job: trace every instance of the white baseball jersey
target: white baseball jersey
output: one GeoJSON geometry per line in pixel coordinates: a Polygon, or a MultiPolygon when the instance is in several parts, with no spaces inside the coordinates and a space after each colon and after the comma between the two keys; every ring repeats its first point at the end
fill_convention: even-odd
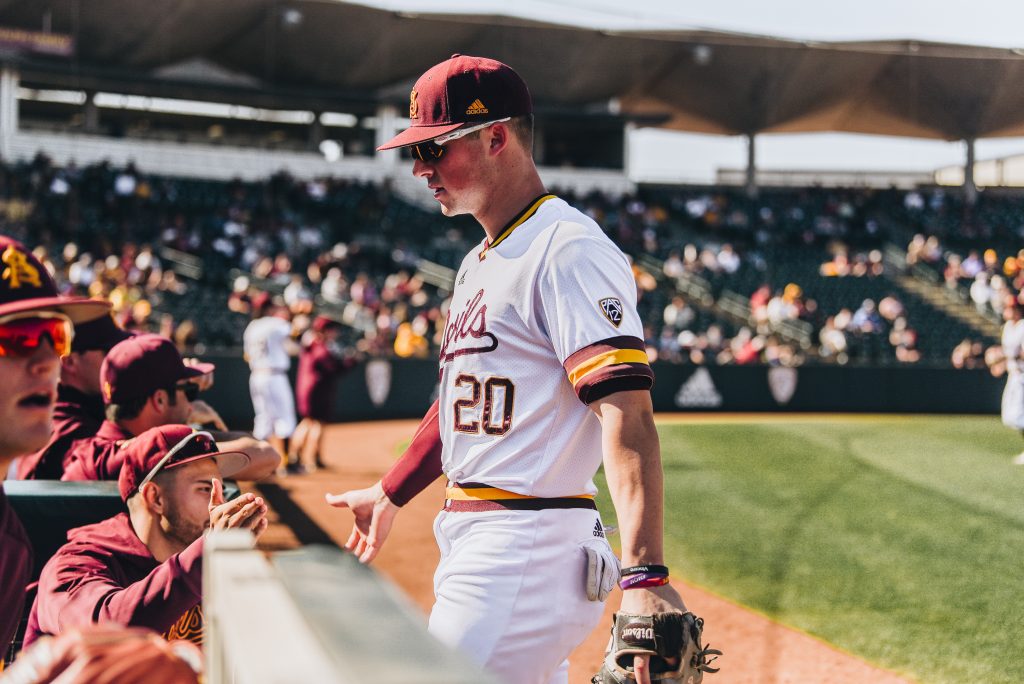
{"type": "Polygon", "coordinates": [[[1006,357],[1007,369],[1007,378],[1001,402],[1001,417],[1003,424],[1011,428],[1024,430],[1024,361],[1020,358],[1024,347],[1024,320],[1021,321],[1008,321],[1003,325],[1001,344],[1006,357]]]}
{"type": "Polygon", "coordinates": [[[636,286],[626,257],[591,219],[551,194],[539,198],[489,245],[486,241],[468,254],[459,268],[440,355],[440,427],[443,444],[442,467],[452,482],[482,484],[530,496],[559,497],[596,493],[592,479],[602,459],[600,422],[586,404],[613,391],[650,388],[653,379],[644,350],[642,326],[636,311],[636,286]]]}
{"type": "Polygon", "coordinates": [[[279,371],[286,372],[290,366],[290,358],[285,348],[286,340],[291,336],[291,324],[284,319],[272,316],[264,316],[249,323],[244,332],[243,337],[244,352],[252,370],[271,371],[279,371]]]}

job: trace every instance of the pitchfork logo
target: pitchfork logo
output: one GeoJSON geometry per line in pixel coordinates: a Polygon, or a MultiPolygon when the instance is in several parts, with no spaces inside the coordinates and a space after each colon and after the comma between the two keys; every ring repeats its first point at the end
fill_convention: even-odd
{"type": "Polygon", "coordinates": [[[6,267],[0,274],[0,278],[8,281],[10,288],[17,289],[26,284],[36,287],[41,287],[40,275],[39,271],[29,260],[26,254],[12,246],[8,246],[0,259],[6,267]]]}
{"type": "Polygon", "coordinates": [[[612,297],[600,299],[599,304],[602,312],[609,321],[618,329],[623,319],[623,314],[624,310],[620,299],[612,297]]]}

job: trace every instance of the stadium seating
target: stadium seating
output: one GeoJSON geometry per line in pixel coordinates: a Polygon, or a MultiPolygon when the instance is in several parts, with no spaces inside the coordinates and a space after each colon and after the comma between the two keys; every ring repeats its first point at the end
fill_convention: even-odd
{"type": "MultiPolygon", "coordinates": [[[[401,197],[383,182],[326,178],[300,182],[283,173],[259,180],[218,180],[150,176],[132,165],[57,166],[40,154],[34,160],[0,167],[0,214],[5,232],[45,245],[57,273],[72,289],[107,296],[120,287],[121,318],[135,326],[158,329],[165,317],[176,325],[188,319],[196,330],[190,339],[206,348],[238,346],[248,316],[228,308],[228,293],[239,272],[280,295],[294,273],[301,277],[316,307],[328,305],[319,294],[320,281],[331,268],[340,268],[346,286],[362,278],[365,298],[348,310],[370,353],[388,353],[398,324],[426,315],[436,327],[448,293],[444,274],[457,268],[467,250],[480,241],[479,228],[468,218],[447,219],[401,197]],[[101,283],[74,281],[75,257],[63,254],[69,240],[83,253],[120,259],[120,269],[97,275],[101,283]],[[420,271],[426,284],[414,300],[408,292],[379,301],[387,281],[402,271],[420,271]],[[153,266],[135,275],[129,262],[143,245],[152,245],[163,270],[176,276],[154,284],[153,266]],[[129,308],[144,299],[143,313],[129,308]]],[[[953,346],[968,337],[995,343],[991,328],[979,329],[899,285],[905,271],[888,257],[884,265],[873,255],[897,252],[917,233],[939,236],[946,250],[993,249],[1003,258],[1016,254],[1024,213],[1017,193],[989,194],[969,213],[956,195],[936,189],[916,191],[808,188],[765,189],[756,197],[728,187],[646,187],[618,199],[596,192],[581,196],[567,190],[564,197],[587,211],[634,260],[654,262],[655,286],[638,283],[644,291],[639,304],[651,344],[663,334],[662,311],[678,289],[696,288],[698,314],[685,332],[697,334],[715,324],[731,337],[754,320],[742,320],[742,302],[765,284],[775,293],[793,283],[818,306],[772,333],[801,342],[804,362],[816,361],[817,332],[829,316],[892,295],[904,305],[907,326],[916,332],[923,362],[946,365],[953,346]],[[872,275],[827,276],[823,267],[840,252],[862,268],[872,250],[872,275]],[[665,278],[657,271],[671,262],[684,270],[665,278]],[[735,261],[720,263],[724,251],[735,261]]],[[[849,360],[887,364],[893,352],[883,333],[857,343],[864,351],[849,360]]],[[[330,304],[341,314],[354,302],[350,292],[330,304]]],[[[941,272],[944,263],[921,263],[915,268],[941,272]]]]}

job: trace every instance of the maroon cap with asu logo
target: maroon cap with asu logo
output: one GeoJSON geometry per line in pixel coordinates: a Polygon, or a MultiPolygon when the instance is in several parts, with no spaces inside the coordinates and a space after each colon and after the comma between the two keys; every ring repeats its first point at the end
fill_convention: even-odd
{"type": "Polygon", "coordinates": [[[148,396],[160,389],[169,389],[181,381],[210,373],[215,369],[214,364],[206,363],[186,365],[172,341],[157,334],[142,334],[133,336],[115,345],[107,354],[101,367],[100,376],[103,399],[106,404],[115,404],[148,396]]]}
{"type": "Polygon", "coordinates": [[[7,236],[0,235],[0,317],[37,311],[50,311],[62,313],[70,318],[73,323],[89,321],[107,314],[111,307],[110,302],[80,298],[59,297],[56,283],[41,262],[20,243],[7,236]]]}
{"type": "Polygon", "coordinates": [[[384,150],[422,143],[465,126],[533,113],[532,99],[524,81],[512,68],[496,60],[455,54],[449,59],[431,68],[418,79],[410,95],[409,113],[411,126],[377,149],[384,150]]]}
{"type": "Polygon", "coordinates": [[[231,477],[246,467],[250,461],[249,455],[239,451],[219,451],[210,433],[194,430],[186,425],[171,424],[151,428],[129,441],[122,449],[124,460],[118,479],[119,491],[125,502],[138,491],[140,487],[161,472],[206,458],[215,458],[221,477],[231,477]]]}

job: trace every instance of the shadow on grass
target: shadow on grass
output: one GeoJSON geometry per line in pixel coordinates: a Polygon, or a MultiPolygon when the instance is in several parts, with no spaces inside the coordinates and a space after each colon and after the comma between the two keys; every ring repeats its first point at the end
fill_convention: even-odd
{"type": "MultiPolygon", "coordinates": [[[[868,469],[866,465],[855,458],[849,440],[844,438],[836,447],[848,456],[848,461],[853,467],[853,472],[840,469],[834,478],[822,486],[816,496],[804,500],[803,505],[793,516],[781,537],[791,543],[779,547],[779,551],[766,566],[766,576],[769,589],[766,593],[764,608],[769,615],[782,617],[783,602],[782,598],[788,586],[786,581],[791,569],[796,541],[800,536],[803,528],[818,517],[818,511],[822,510],[843,488],[854,480],[858,472],[868,469]]],[[[769,631],[765,638],[766,648],[762,672],[766,675],[765,683],[770,684],[779,681],[778,674],[786,669],[780,666],[781,649],[777,632],[769,631]]]]}
{"type": "Polygon", "coordinates": [[[256,488],[263,497],[278,515],[281,522],[289,527],[299,542],[304,545],[311,544],[324,544],[332,546],[338,546],[326,531],[315,522],[290,496],[287,490],[275,483],[257,483],[256,488]]]}

